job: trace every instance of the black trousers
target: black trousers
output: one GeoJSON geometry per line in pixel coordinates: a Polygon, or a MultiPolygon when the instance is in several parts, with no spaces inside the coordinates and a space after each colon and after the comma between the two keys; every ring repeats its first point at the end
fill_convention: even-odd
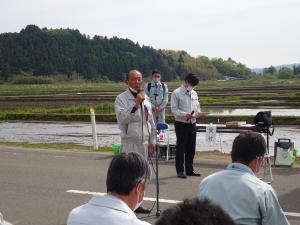
{"type": "Polygon", "coordinates": [[[185,165],[186,173],[190,173],[193,172],[193,160],[195,155],[196,135],[196,123],[192,124],[190,123],[186,123],[175,121],[175,130],[177,139],[176,144],[176,157],[175,164],[177,173],[184,172],[184,162],[185,160],[185,165]]]}

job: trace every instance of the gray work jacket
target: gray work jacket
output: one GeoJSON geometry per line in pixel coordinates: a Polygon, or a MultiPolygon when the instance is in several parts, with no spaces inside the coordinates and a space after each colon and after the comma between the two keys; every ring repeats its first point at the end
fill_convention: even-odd
{"type": "Polygon", "coordinates": [[[147,96],[146,97],[142,104],[143,107],[140,106],[136,111],[132,113],[132,110],[135,104],[135,98],[132,94],[128,88],[126,91],[118,95],[115,101],[115,110],[118,124],[121,131],[121,143],[144,144],[156,144],[156,131],[153,119],[151,105],[147,96]]]}

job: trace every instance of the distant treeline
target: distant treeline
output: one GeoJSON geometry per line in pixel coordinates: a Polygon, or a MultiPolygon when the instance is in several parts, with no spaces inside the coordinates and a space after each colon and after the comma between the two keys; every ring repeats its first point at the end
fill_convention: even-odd
{"type": "Polygon", "coordinates": [[[293,65],[293,67],[292,68],[284,67],[277,69],[275,68],[277,67],[271,66],[269,67],[264,69],[262,75],[267,78],[274,78],[285,79],[289,79],[300,78],[300,65],[293,65]]]}
{"type": "Polygon", "coordinates": [[[69,77],[81,77],[86,80],[102,81],[105,80],[118,81],[123,80],[124,73],[136,67],[147,76],[152,69],[160,70],[163,75],[164,80],[168,81],[176,79],[180,79],[190,72],[196,73],[201,80],[208,80],[219,79],[223,77],[231,77],[243,79],[249,77],[251,73],[250,69],[240,63],[236,62],[230,58],[226,60],[219,58],[210,59],[204,56],[196,57],[192,57],[184,51],[162,50],[157,50],[148,46],[142,46],[128,39],[123,39],[115,37],[111,38],[100,36],[95,36],[91,38],[87,35],[81,34],[78,30],[64,29],[49,29],[45,28],[41,29],[34,25],[29,25],[18,33],[6,33],[0,34],[0,80],[5,81],[11,81],[15,75],[20,75],[24,78],[42,75],[48,75],[49,78],[53,75],[63,75],[69,77]]]}

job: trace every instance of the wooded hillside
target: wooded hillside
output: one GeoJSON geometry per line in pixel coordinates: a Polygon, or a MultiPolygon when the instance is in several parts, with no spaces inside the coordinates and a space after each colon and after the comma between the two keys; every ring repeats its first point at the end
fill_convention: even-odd
{"type": "Polygon", "coordinates": [[[204,80],[219,79],[223,76],[227,76],[243,78],[247,78],[251,73],[250,69],[241,64],[236,62],[230,58],[226,60],[219,58],[210,59],[204,56],[201,56],[196,58],[191,56],[184,51],[158,50],[148,46],[142,46],[128,39],[123,39],[115,37],[109,38],[102,36],[95,36],[92,38],[86,35],[82,34],[77,30],[65,29],[54,29],[40,28],[34,25],[29,25],[18,33],[6,33],[0,34],[0,80],[5,81],[10,81],[13,75],[35,76],[44,75],[52,75],[63,74],[68,76],[77,75],[81,76],[87,80],[96,80],[94,81],[107,80],[118,81],[123,80],[124,73],[134,68],[138,69],[146,75],[149,75],[151,70],[155,69],[160,70],[163,75],[163,79],[168,81],[183,77],[189,72],[193,72],[199,75],[200,79],[204,80]]]}

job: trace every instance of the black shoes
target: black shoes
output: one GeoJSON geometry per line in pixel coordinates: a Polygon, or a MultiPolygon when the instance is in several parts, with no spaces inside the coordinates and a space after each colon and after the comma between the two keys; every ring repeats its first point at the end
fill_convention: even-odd
{"type": "Polygon", "coordinates": [[[193,171],[189,173],[187,173],[187,176],[201,176],[201,174],[200,173],[196,173],[193,171]]]}
{"type": "Polygon", "coordinates": [[[199,173],[195,173],[193,170],[192,172],[186,173],[186,174],[185,176],[184,172],[179,172],[177,175],[178,178],[181,178],[186,179],[188,175],[189,176],[193,176],[198,177],[202,175],[199,173]]]}
{"type": "Polygon", "coordinates": [[[151,211],[148,209],[146,209],[141,206],[137,208],[134,212],[136,213],[145,214],[149,214],[151,211]]]}
{"type": "Polygon", "coordinates": [[[187,177],[183,172],[179,172],[177,175],[178,178],[181,178],[186,179],[187,177]]]}

